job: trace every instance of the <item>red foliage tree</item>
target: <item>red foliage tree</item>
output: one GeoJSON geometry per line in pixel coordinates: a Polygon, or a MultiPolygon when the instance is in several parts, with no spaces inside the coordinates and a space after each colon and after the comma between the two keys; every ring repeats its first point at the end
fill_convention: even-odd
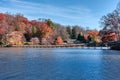
{"type": "Polygon", "coordinates": [[[6,27],[6,20],[5,22],[6,19],[4,14],[0,13],[0,35],[6,34],[5,33],[7,25],[6,27]]]}
{"type": "Polygon", "coordinates": [[[102,37],[102,41],[105,42],[113,42],[118,40],[118,35],[116,33],[112,32],[106,32],[106,34],[102,37]]]}
{"type": "Polygon", "coordinates": [[[33,20],[30,22],[32,26],[34,26],[38,27],[39,25],[39,23],[35,20],[33,20]]]}
{"type": "Polygon", "coordinates": [[[30,27],[31,26],[30,21],[26,18],[22,20],[24,21],[22,22],[27,26],[25,27],[30,27]]]}
{"type": "Polygon", "coordinates": [[[5,20],[5,15],[1,13],[0,14],[0,21],[5,20]]]}

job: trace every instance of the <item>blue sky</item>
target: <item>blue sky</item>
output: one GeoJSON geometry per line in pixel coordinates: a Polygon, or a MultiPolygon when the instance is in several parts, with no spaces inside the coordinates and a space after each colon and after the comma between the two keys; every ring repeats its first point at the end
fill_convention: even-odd
{"type": "Polygon", "coordinates": [[[115,9],[117,4],[120,1],[118,0],[0,0],[0,12],[10,12],[12,14],[20,13],[25,15],[24,16],[31,20],[33,19],[44,18],[49,18],[53,21],[57,23],[59,23],[65,25],[78,25],[84,27],[90,27],[92,29],[100,29],[99,25],[100,27],[99,21],[102,16],[107,14],[107,13],[111,12],[115,9]]]}

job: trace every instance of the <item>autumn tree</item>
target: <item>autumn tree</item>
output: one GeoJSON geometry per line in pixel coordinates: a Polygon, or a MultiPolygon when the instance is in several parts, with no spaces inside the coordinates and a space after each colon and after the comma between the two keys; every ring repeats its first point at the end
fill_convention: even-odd
{"type": "Polygon", "coordinates": [[[46,20],[48,26],[54,30],[56,29],[56,28],[53,22],[49,19],[46,20]]]}
{"type": "Polygon", "coordinates": [[[56,28],[56,32],[55,30],[56,34],[56,36],[61,36],[61,37],[63,41],[67,41],[69,39],[69,35],[67,31],[66,32],[66,27],[62,25],[58,24],[55,24],[56,28]]]}
{"type": "Polygon", "coordinates": [[[105,33],[103,37],[102,35],[102,41],[105,42],[113,42],[118,40],[118,35],[115,33],[111,31],[109,31],[105,33]]]}
{"type": "Polygon", "coordinates": [[[31,41],[29,40],[33,37],[37,37],[36,33],[37,35],[37,26],[39,26],[37,21],[35,20],[29,21],[28,19],[24,19],[23,22],[26,24],[25,31],[24,35],[27,41],[31,41]]]}
{"type": "Polygon", "coordinates": [[[6,20],[6,22],[8,26],[6,30],[9,32],[7,33],[10,33],[14,31],[15,31],[15,24],[14,26],[15,17],[9,13],[7,13],[5,14],[6,20]]]}
{"type": "Polygon", "coordinates": [[[40,29],[41,37],[44,38],[49,38],[54,32],[47,24],[43,23],[40,25],[39,31],[40,29]]]}
{"type": "Polygon", "coordinates": [[[55,43],[57,45],[59,45],[63,44],[63,41],[61,37],[60,36],[56,38],[55,43]]]}
{"type": "Polygon", "coordinates": [[[8,26],[7,27],[5,15],[2,13],[0,13],[0,41],[2,39],[3,35],[5,35],[7,32],[7,30],[6,30],[8,26]]]}
{"type": "Polygon", "coordinates": [[[88,40],[91,42],[100,42],[99,35],[99,31],[95,30],[88,30],[87,33],[89,36],[88,35],[88,40]]]}
{"type": "Polygon", "coordinates": [[[44,23],[39,23],[39,26],[37,26],[37,33],[36,34],[40,41],[41,44],[43,40],[44,42],[45,41],[50,39],[54,33],[54,30],[45,23],[47,22],[42,22],[44,23]],[[44,37],[44,40],[43,39],[44,37]]]}
{"type": "Polygon", "coordinates": [[[4,21],[6,19],[4,14],[2,13],[0,13],[0,22],[4,21]]]}
{"type": "Polygon", "coordinates": [[[120,2],[119,2],[116,9],[112,12],[107,14],[107,15],[102,16],[101,20],[100,18],[101,25],[103,28],[103,30],[115,32],[119,37],[119,41],[120,39],[120,2]]]}
{"type": "Polygon", "coordinates": [[[23,16],[24,15],[18,14],[16,15],[15,16],[14,23],[15,31],[19,31],[23,33],[25,33],[25,29],[26,25],[24,21],[27,19],[23,16]]]}

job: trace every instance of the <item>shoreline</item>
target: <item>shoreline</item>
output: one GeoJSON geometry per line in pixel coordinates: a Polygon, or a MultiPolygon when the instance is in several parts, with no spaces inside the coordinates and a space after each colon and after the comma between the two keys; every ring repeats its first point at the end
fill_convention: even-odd
{"type": "Polygon", "coordinates": [[[62,45],[17,45],[5,46],[1,46],[3,47],[7,47],[20,48],[53,48],[66,47],[85,47],[85,44],[64,44],[62,45]]]}
{"type": "Polygon", "coordinates": [[[89,47],[84,44],[65,44],[63,45],[18,45],[6,46],[8,47],[4,46],[0,47],[1,48],[75,48],[88,49],[92,49],[96,50],[94,49],[101,50],[110,50],[110,47],[89,47]]]}

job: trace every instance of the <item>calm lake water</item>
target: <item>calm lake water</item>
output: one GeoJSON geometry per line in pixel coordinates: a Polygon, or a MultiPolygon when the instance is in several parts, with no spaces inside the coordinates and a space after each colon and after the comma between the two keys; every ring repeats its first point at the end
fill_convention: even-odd
{"type": "Polygon", "coordinates": [[[119,51],[105,50],[80,49],[76,48],[58,48],[48,49],[30,48],[26,49],[16,48],[1,48],[0,51],[0,80],[120,80],[120,53],[119,51]]]}

